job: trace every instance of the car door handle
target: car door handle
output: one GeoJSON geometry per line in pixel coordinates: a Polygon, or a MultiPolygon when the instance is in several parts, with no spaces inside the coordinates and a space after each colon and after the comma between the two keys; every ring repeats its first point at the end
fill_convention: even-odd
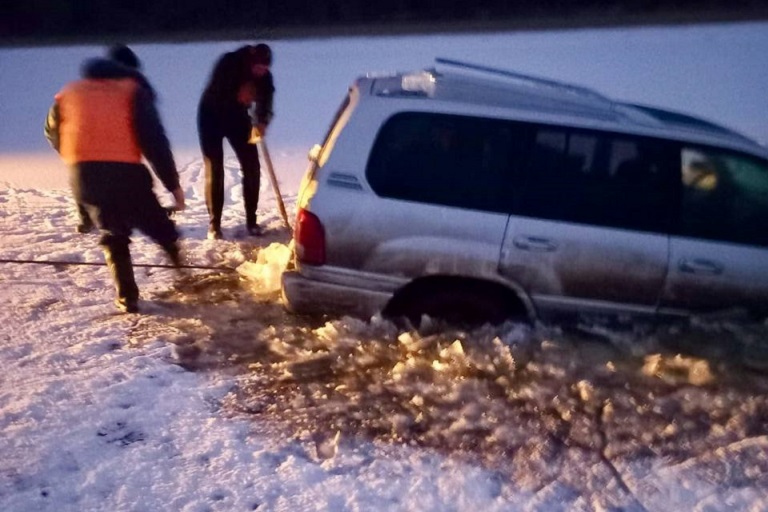
{"type": "Polygon", "coordinates": [[[682,272],[695,274],[714,275],[719,275],[723,273],[725,267],[721,264],[710,260],[696,258],[698,259],[681,259],[679,263],[679,268],[682,272]]]}
{"type": "Polygon", "coordinates": [[[558,248],[556,244],[548,239],[539,237],[525,236],[518,236],[513,239],[514,246],[519,249],[535,252],[549,252],[554,251],[558,248]]]}

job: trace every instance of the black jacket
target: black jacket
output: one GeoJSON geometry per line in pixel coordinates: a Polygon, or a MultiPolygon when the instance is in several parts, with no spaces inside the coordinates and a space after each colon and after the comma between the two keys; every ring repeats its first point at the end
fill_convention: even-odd
{"type": "Polygon", "coordinates": [[[275,89],[271,71],[261,77],[253,77],[251,70],[251,46],[244,46],[234,51],[228,52],[221,56],[215,65],[201,99],[201,103],[223,111],[247,110],[247,107],[239,103],[237,99],[238,93],[242,85],[250,81],[255,86],[256,98],[256,107],[251,116],[253,124],[269,124],[273,116],[273,101],[275,89]]]}

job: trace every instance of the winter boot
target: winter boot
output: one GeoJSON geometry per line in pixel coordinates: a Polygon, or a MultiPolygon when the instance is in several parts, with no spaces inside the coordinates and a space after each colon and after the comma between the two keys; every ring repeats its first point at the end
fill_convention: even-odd
{"type": "Polygon", "coordinates": [[[181,254],[177,243],[173,242],[171,243],[162,245],[163,250],[165,251],[168,256],[170,261],[173,266],[178,268],[182,266],[181,254]]]}
{"type": "Polygon", "coordinates": [[[118,309],[122,311],[131,313],[138,312],[138,300],[139,292],[136,284],[129,250],[127,246],[123,247],[110,247],[106,246],[104,250],[107,265],[111,272],[115,285],[117,297],[115,303],[118,309]]]}
{"type": "Polygon", "coordinates": [[[118,297],[115,301],[116,306],[121,312],[128,313],[135,313],[139,312],[138,301],[125,298],[118,297]]]}
{"type": "Polygon", "coordinates": [[[85,234],[90,232],[94,229],[94,225],[89,221],[86,221],[79,223],[76,228],[77,233],[81,234],[85,234]]]}
{"type": "Polygon", "coordinates": [[[177,242],[171,242],[171,243],[162,245],[165,252],[166,252],[171,263],[175,267],[176,277],[182,277],[186,274],[184,272],[183,265],[182,256],[179,248],[177,242]]]}
{"type": "Polygon", "coordinates": [[[213,225],[209,225],[207,235],[207,239],[212,240],[218,240],[223,239],[223,234],[221,228],[218,226],[213,225]]]}

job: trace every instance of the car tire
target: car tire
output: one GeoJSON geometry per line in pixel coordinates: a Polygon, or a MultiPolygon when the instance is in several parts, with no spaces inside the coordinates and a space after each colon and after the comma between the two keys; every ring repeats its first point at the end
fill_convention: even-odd
{"type": "Polygon", "coordinates": [[[511,293],[498,289],[472,283],[462,283],[461,285],[449,286],[442,285],[415,290],[391,305],[384,312],[384,316],[405,318],[415,327],[420,327],[423,315],[454,326],[474,328],[486,324],[497,325],[509,320],[516,321],[528,321],[521,304],[511,293]]]}

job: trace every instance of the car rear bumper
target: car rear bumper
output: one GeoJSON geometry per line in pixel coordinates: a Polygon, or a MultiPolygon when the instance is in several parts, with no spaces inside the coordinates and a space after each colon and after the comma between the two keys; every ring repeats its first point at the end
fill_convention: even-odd
{"type": "Polygon", "coordinates": [[[311,279],[295,271],[284,271],[282,278],[282,295],[284,304],[289,311],[304,314],[332,314],[353,316],[368,319],[380,312],[391,298],[393,293],[376,290],[372,290],[311,279]]]}

